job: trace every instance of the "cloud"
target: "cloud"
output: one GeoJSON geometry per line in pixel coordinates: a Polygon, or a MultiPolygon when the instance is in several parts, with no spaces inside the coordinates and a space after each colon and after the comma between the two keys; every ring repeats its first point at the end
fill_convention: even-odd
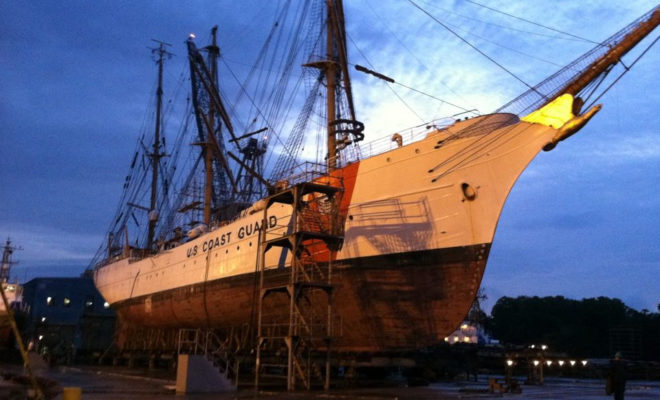
{"type": "Polygon", "coordinates": [[[91,259],[96,249],[103,239],[103,235],[95,235],[75,233],[50,226],[25,224],[13,224],[1,223],[0,232],[11,238],[13,244],[23,249],[14,253],[14,258],[24,265],[29,267],[53,265],[68,265],[86,266],[91,259]]]}
{"type": "Polygon", "coordinates": [[[616,164],[620,164],[628,162],[653,162],[660,158],[660,137],[657,133],[647,132],[636,133],[634,136],[626,136],[619,139],[615,143],[609,142],[601,142],[596,144],[592,150],[592,156],[596,158],[594,162],[599,163],[616,164]]]}

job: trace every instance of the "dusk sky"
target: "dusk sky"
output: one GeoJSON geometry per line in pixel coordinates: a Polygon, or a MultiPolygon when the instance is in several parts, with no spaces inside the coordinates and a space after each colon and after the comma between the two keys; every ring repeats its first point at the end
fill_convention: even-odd
{"type": "MultiPolygon", "coordinates": [[[[145,111],[152,102],[157,70],[149,49],[156,39],[171,43],[174,57],[165,64],[165,99],[172,95],[174,81],[187,72],[185,41],[193,31],[202,47],[212,26],[219,25],[219,44],[227,65],[239,72],[246,69],[271,21],[265,1],[49,1],[3,2],[0,24],[0,237],[24,248],[16,253],[13,275],[24,281],[37,276],[76,276],[85,269],[103,240],[116,208],[137,137],[145,121],[145,111]]],[[[656,191],[660,180],[660,47],[656,44],[600,101],[604,108],[580,133],[559,144],[555,150],[540,154],[517,182],[503,210],[482,285],[491,305],[501,296],[538,295],[561,295],[572,298],[603,296],[619,298],[633,308],[655,311],[660,303],[660,197],[656,191]]],[[[526,90],[525,86],[462,42],[406,0],[358,0],[345,2],[351,62],[371,67],[405,85],[463,107],[489,113],[526,90]]],[[[482,7],[468,0],[419,0],[415,2],[529,84],[536,84],[595,45],[482,7]]],[[[492,8],[595,42],[604,40],[655,6],[653,1],[632,0],[480,1],[492,8]]],[[[461,111],[397,84],[392,86],[351,69],[358,118],[365,123],[366,142],[461,111]],[[392,88],[406,103],[393,95],[392,88]]],[[[623,60],[628,66],[660,33],[658,29],[623,60]]]]}

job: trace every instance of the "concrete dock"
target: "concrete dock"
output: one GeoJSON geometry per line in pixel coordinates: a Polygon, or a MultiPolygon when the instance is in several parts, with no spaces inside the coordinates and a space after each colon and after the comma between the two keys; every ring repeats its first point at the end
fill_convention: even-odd
{"type": "MultiPolygon", "coordinates": [[[[162,376],[164,372],[149,373],[145,371],[106,367],[102,368],[90,367],[59,367],[50,369],[38,368],[38,376],[58,383],[60,387],[81,387],[83,400],[139,399],[152,400],[193,400],[268,399],[276,400],[301,399],[362,399],[366,400],[405,399],[427,400],[436,399],[482,399],[507,398],[519,400],[534,399],[600,399],[607,398],[604,391],[604,382],[600,380],[550,378],[541,386],[529,386],[523,385],[521,394],[488,392],[488,377],[482,377],[476,382],[440,382],[421,387],[397,387],[334,389],[328,392],[311,392],[303,391],[291,393],[275,391],[255,391],[248,388],[233,393],[219,394],[198,394],[176,395],[174,390],[175,380],[162,376]]],[[[660,382],[629,381],[625,399],[660,399],[660,382]]],[[[4,366],[0,363],[0,372],[4,373],[21,371],[15,366],[4,366]]],[[[62,399],[61,394],[55,399],[62,399]]]]}

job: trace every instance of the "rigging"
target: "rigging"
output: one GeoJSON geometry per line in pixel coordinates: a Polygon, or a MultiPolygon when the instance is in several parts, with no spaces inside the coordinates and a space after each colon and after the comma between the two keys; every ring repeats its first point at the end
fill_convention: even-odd
{"type": "MultiPolygon", "coordinates": [[[[378,21],[382,24],[384,29],[388,31],[405,50],[409,54],[427,71],[431,71],[431,69],[413,52],[409,48],[390,27],[390,23],[383,23],[384,17],[379,14],[369,1],[366,2],[372,12],[376,17],[378,21]]],[[[468,104],[468,101],[465,99],[457,92],[447,85],[441,80],[439,80],[439,83],[455,96],[459,98],[464,103],[468,104]]],[[[352,39],[351,39],[354,45],[358,50],[362,56],[366,59],[365,55],[363,53],[352,39]]],[[[472,109],[476,108],[473,106],[467,106],[472,109]]],[[[370,66],[372,65],[367,61],[370,66]]],[[[418,118],[422,119],[421,117],[418,118]]]]}
{"type": "Polygon", "coordinates": [[[420,6],[413,0],[408,0],[413,6],[421,11],[428,16],[433,20],[451,33],[483,56],[503,70],[507,73],[526,86],[531,90],[535,90],[535,89],[511,71],[505,67],[489,56],[477,47],[468,41],[431,14],[420,6]]]}
{"type": "Polygon", "coordinates": [[[485,5],[472,0],[465,0],[465,1],[486,9],[520,20],[543,28],[565,35],[569,36],[582,41],[589,42],[593,44],[601,45],[603,44],[586,38],[585,38],[566,32],[532,21],[514,15],[485,5]]]}
{"type": "Polygon", "coordinates": [[[467,112],[474,111],[474,109],[470,110],[465,108],[441,99],[432,95],[419,90],[396,81],[394,79],[377,72],[356,64],[355,69],[361,72],[372,75],[376,77],[389,83],[396,84],[405,88],[436,100],[467,112]]]}

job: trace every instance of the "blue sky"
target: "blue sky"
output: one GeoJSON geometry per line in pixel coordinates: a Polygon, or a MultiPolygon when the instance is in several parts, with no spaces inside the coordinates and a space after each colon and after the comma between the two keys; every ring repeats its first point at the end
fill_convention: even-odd
{"type": "MultiPolygon", "coordinates": [[[[14,272],[21,280],[37,276],[76,275],[84,269],[101,242],[116,206],[133,148],[154,89],[156,70],[148,48],[153,46],[152,38],[172,43],[173,58],[166,65],[166,80],[176,80],[186,67],[184,40],[194,31],[204,40],[211,26],[218,24],[221,50],[229,65],[237,68],[251,58],[268,11],[261,1],[249,0],[238,9],[232,1],[203,2],[53,1],[5,2],[0,20],[0,130],[0,233],[22,246],[14,272]]],[[[660,249],[659,241],[660,201],[655,188],[660,179],[660,137],[658,129],[660,50],[656,45],[601,101],[605,107],[582,132],[559,145],[554,151],[540,154],[516,184],[503,210],[483,284],[491,304],[502,295],[562,295],[573,298],[604,296],[620,298],[634,308],[655,310],[660,300],[660,249]]],[[[352,61],[375,69],[406,85],[467,108],[490,112],[525,90],[523,85],[461,42],[406,1],[348,1],[345,7],[352,61]]],[[[536,83],[594,46],[491,11],[464,0],[418,0],[419,4],[529,84],[536,83]]],[[[603,40],[656,5],[649,1],[556,1],[550,7],[548,1],[488,1],[490,7],[595,41],[603,40]]],[[[383,82],[352,71],[358,118],[365,122],[368,141],[423,122],[453,114],[460,110],[396,85],[392,87],[407,104],[403,104],[383,82]]]]}

